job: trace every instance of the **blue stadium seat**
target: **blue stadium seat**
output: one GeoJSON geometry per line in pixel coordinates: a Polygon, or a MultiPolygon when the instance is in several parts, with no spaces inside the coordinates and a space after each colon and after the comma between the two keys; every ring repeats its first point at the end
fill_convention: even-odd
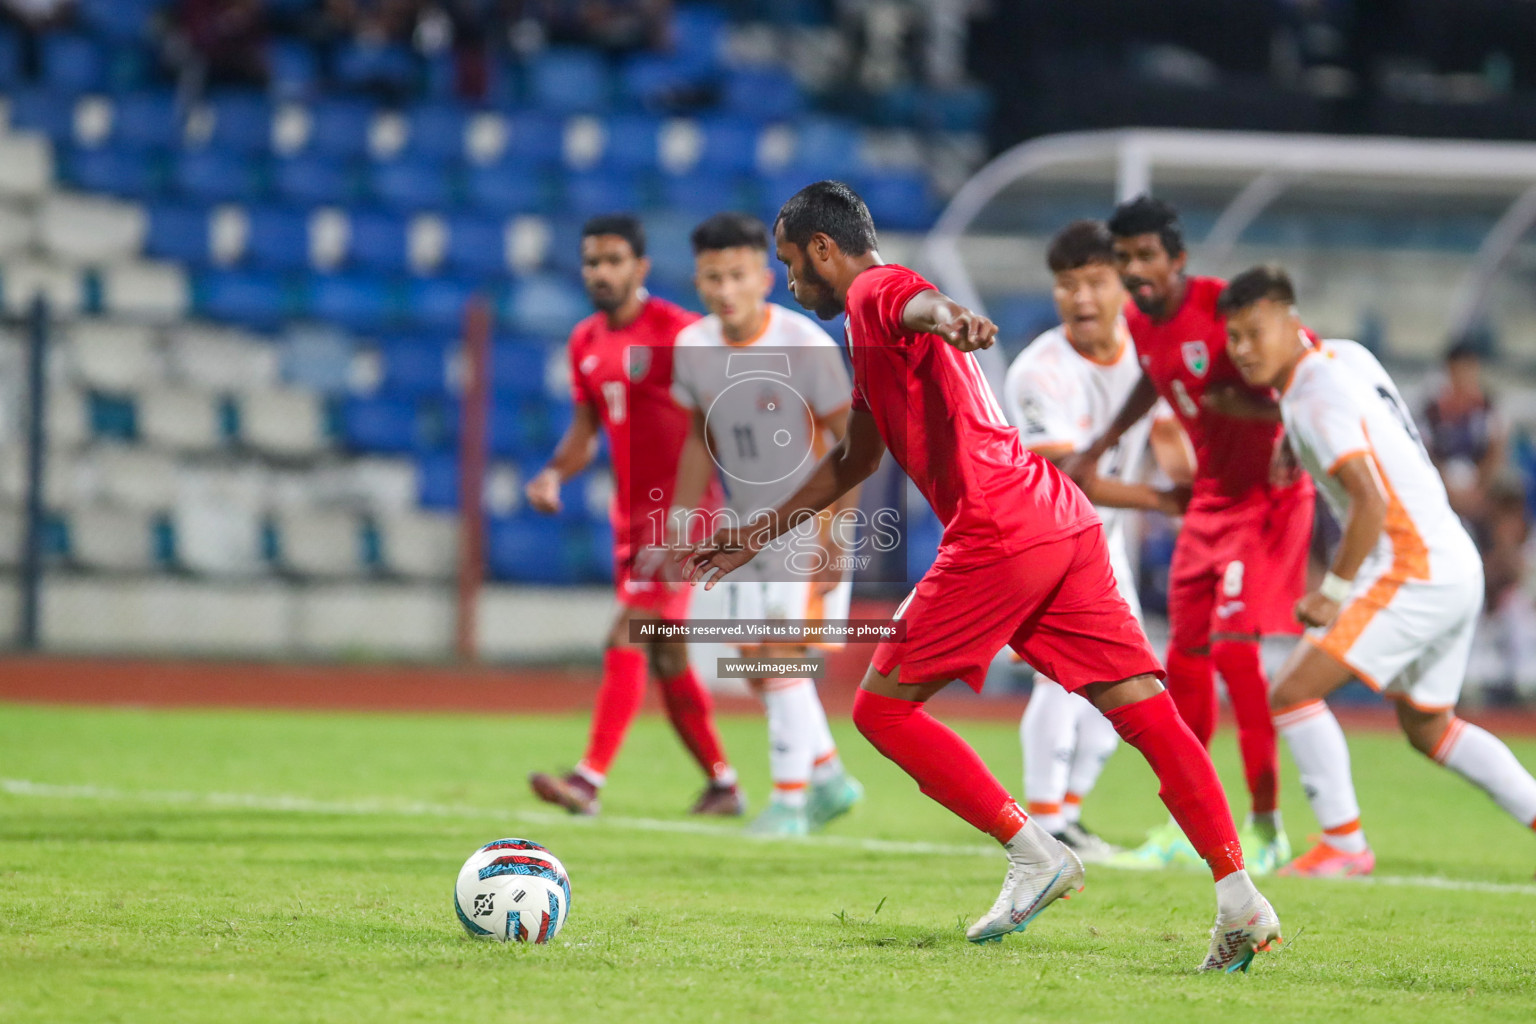
{"type": "Polygon", "coordinates": [[[393,313],[390,291],[383,280],[375,276],[360,274],[323,274],[312,277],[309,298],[309,314],[320,320],[346,328],[363,331],[378,329],[389,321],[393,313]]]}
{"type": "Polygon", "coordinates": [[[408,221],[405,216],[391,211],[364,209],[350,214],[349,263],[355,267],[389,273],[403,273],[409,270],[408,221]]]}
{"type": "Polygon", "coordinates": [[[437,510],[457,510],[459,485],[458,462],[456,454],[451,452],[431,452],[419,456],[416,463],[417,501],[422,508],[437,510]]]}
{"type": "Polygon", "coordinates": [[[699,121],[703,132],[703,146],[696,169],[702,171],[745,173],[755,169],[757,162],[757,145],[760,132],[760,126],[749,118],[733,116],[715,116],[699,121]]]}
{"type": "Polygon", "coordinates": [[[733,70],[726,79],[723,92],[723,107],[733,113],[764,121],[790,119],[801,113],[805,106],[804,98],[793,76],[783,69],[760,68],[733,70]]]}
{"type": "Polygon", "coordinates": [[[136,148],[171,148],[182,143],[183,127],[172,93],[156,91],[125,94],[116,99],[113,121],[113,139],[120,146],[136,148]]]}
{"type": "Polygon", "coordinates": [[[515,162],[526,166],[551,167],[559,164],[563,156],[565,123],[562,118],[553,114],[534,112],[521,112],[509,117],[508,146],[501,159],[505,163],[515,162]]]}
{"type": "Polygon", "coordinates": [[[703,217],[716,212],[728,204],[718,201],[706,210],[703,205],[695,206],[695,213],[673,211],[655,214],[645,219],[647,254],[651,261],[653,276],[667,281],[682,282],[688,291],[692,291],[691,283],[694,267],[694,258],[691,245],[691,232],[703,217]]]}
{"type": "Polygon", "coordinates": [[[417,105],[408,112],[409,133],[407,148],[409,154],[440,162],[454,161],[462,158],[465,151],[464,141],[470,115],[463,105],[455,103],[430,103],[417,105]]]}
{"type": "Polygon", "coordinates": [[[64,170],[67,180],[85,190],[127,197],[145,198],[157,191],[159,184],[158,162],[141,153],[108,147],[99,149],[76,149],[69,152],[64,162],[64,170]]]}
{"type": "Polygon", "coordinates": [[[679,41],[677,52],[678,58],[702,70],[714,69],[720,62],[728,28],[727,13],[715,5],[700,3],[679,6],[675,9],[671,28],[673,37],[679,41]]]}
{"type": "Polygon", "coordinates": [[[341,408],[341,437],[344,444],[353,451],[399,454],[408,453],[417,449],[418,432],[417,428],[418,410],[413,401],[390,398],[354,398],[343,401],[341,408]]]}
{"type": "Polygon", "coordinates": [[[380,354],[383,371],[378,393],[386,397],[415,399],[427,397],[447,397],[447,356],[445,347],[440,345],[398,341],[381,347],[380,354]]]}
{"type": "Polygon", "coordinates": [[[619,82],[620,92],[628,104],[650,112],[666,112],[682,106],[707,80],[708,73],[701,69],[697,61],[664,54],[642,53],[627,59],[621,68],[619,82]]]}
{"type": "Polygon", "coordinates": [[[975,133],[985,131],[991,111],[991,96],[985,88],[977,86],[924,90],[918,95],[915,114],[919,127],[939,131],[975,133]]]}
{"type": "Polygon", "coordinates": [[[72,139],[74,128],[74,98],[44,88],[30,87],[8,94],[10,127],[41,132],[57,143],[67,143],[72,139]]]}
{"type": "Polygon", "coordinates": [[[792,168],[807,180],[832,177],[845,178],[863,169],[860,153],[860,133],[857,125],[847,121],[825,117],[808,117],[797,123],[795,152],[792,168]]]}
{"type": "Polygon", "coordinates": [[[274,184],[277,195],[288,201],[302,206],[343,205],[351,201],[355,194],[352,171],[344,160],[319,154],[305,154],[275,162],[274,184]]]}
{"type": "Polygon", "coordinates": [[[272,270],[303,270],[309,267],[309,235],[307,215],[294,209],[282,207],[258,207],[248,210],[249,231],[246,248],[246,259],[253,267],[272,270]]]}
{"type": "Polygon", "coordinates": [[[366,152],[374,110],[372,105],[361,100],[339,99],[325,99],[314,104],[310,109],[311,119],[309,150],[334,156],[355,157],[366,152]]]}
{"type": "Polygon", "coordinates": [[[930,227],[936,214],[935,204],[923,174],[915,170],[867,175],[857,182],[856,186],[867,204],[877,227],[902,231],[918,231],[930,227]]]}
{"type": "Polygon", "coordinates": [[[165,6],[163,0],[77,0],[78,15],[80,22],[91,29],[93,34],[103,38],[119,41],[133,41],[143,38],[150,30],[150,20],[156,9],[165,6]]]}
{"type": "Polygon", "coordinates": [[[590,312],[590,306],[581,287],[566,277],[555,275],[534,275],[514,281],[507,295],[504,318],[514,330],[543,335],[565,335],[576,323],[590,312]]]}
{"type": "Polygon", "coordinates": [[[521,396],[540,396],[544,394],[547,351],[540,345],[497,337],[491,351],[490,366],[491,386],[497,393],[521,396]]]}
{"type": "Polygon", "coordinates": [[[407,286],[406,301],[407,314],[419,328],[434,330],[452,330],[462,325],[465,306],[477,290],[473,283],[452,278],[413,279],[407,286]]]}
{"type": "Polygon", "coordinates": [[[208,215],[205,208],[163,204],[155,204],[148,208],[148,228],[144,248],[148,255],[184,262],[197,266],[207,263],[210,258],[208,215]]]}
{"type": "Polygon", "coordinates": [[[0,26],[0,88],[12,89],[22,81],[22,51],[19,37],[6,26],[0,26]]]}
{"type": "Polygon", "coordinates": [[[256,164],[246,156],[212,149],[178,153],[173,174],[175,186],[184,197],[205,202],[226,202],[247,201],[260,195],[260,186],[256,164]]]}
{"type": "Polygon", "coordinates": [[[587,545],[586,578],[588,582],[612,583],[614,579],[614,568],[613,561],[614,539],[611,523],[605,520],[590,523],[585,532],[587,545]]]}
{"type": "Polygon", "coordinates": [[[542,109],[555,112],[588,112],[601,110],[607,105],[610,91],[607,68],[603,59],[595,50],[567,47],[552,47],[535,57],[527,70],[531,101],[542,109]]]}
{"type": "Polygon", "coordinates": [[[316,91],[319,83],[319,66],[314,47],[306,42],[292,39],[278,38],[268,42],[267,57],[270,90],[280,99],[293,100],[308,98],[316,91]]]}
{"type": "Polygon", "coordinates": [[[485,213],[503,216],[519,213],[543,212],[549,204],[545,184],[541,175],[537,171],[520,160],[509,160],[495,165],[469,168],[465,181],[465,194],[469,203],[485,213]]]}
{"type": "Polygon", "coordinates": [[[658,147],[662,122],[660,118],[646,114],[628,114],[612,117],[606,124],[607,139],[602,161],[612,168],[634,170],[651,170],[658,166],[658,147]]]}
{"type": "Polygon", "coordinates": [[[202,315],[263,328],[276,326],[289,311],[283,286],[277,275],[252,271],[209,271],[194,278],[194,308],[202,315]]]}
{"type": "Polygon", "coordinates": [[[475,215],[460,215],[449,219],[446,263],[450,269],[472,276],[490,277],[508,274],[506,235],[506,223],[499,219],[475,215]]]}
{"type": "Polygon", "coordinates": [[[679,176],[663,175],[660,179],[660,196],[663,203],[672,210],[688,215],[697,221],[725,209],[747,209],[752,207],[747,201],[750,193],[741,176],[722,172],[697,172],[679,176]]]}
{"type": "Polygon", "coordinates": [[[42,82],[57,93],[78,93],[101,89],[106,85],[108,68],[105,56],[97,43],[86,36],[66,33],[44,34],[42,38],[42,82]]]}
{"type": "Polygon", "coordinates": [[[215,96],[211,102],[215,119],[210,144],[222,150],[256,154],[264,153],[270,148],[271,138],[272,106],[261,94],[233,92],[215,96]]]}
{"type": "Polygon", "coordinates": [[[347,88],[372,89],[385,88],[404,92],[412,86],[415,75],[415,62],[411,49],[403,44],[384,44],[355,41],[344,44],[334,53],[332,71],[339,84],[347,88]]]}
{"type": "Polygon", "coordinates": [[[130,396],[105,394],[93,391],[88,394],[87,405],[87,416],[92,436],[124,441],[131,441],[137,438],[138,432],[135,400],[130,396]]]}
{"type": "Polygon", "coordinates": [[[555,519],[530,515],[491,519],[487,525],[486,540],[487,567],[493,577],[512,581],[556,584],[578,582],[582,577],[584,567],[567,542],[568,527],[555,519]]]}
{"type": "Polygon", "coordinates": [[[533,455],[533,443],[537,438],[516,396],[496,394],[488,412],[488,449],[493,456],[504,458],[523,458],[533,455]]]}
{"type": "Polygon", "coordinates": [[[569,427],[574,418],[574,406],[568,395],[562,395],[559,400],[546,399],[540,410],[540,450],[551,449],[569,427]]]}
{"type": "Polygon", "coordinates": [[[372,165],[370,171],[370,185],[373,196],[383,205],[401,210],[440,210],[449,207],[453,201],[453,184],[447,165],[431,161],[405,158],[372,165]]]}
{"type": "Polygon", "coordinates": [[[570,213],[583,218],[600,214],[634,210],[641,205],[641,186],[633,174],[607,171],[595,171],[569,175],[565,180],[565,204],[570,213]]]}

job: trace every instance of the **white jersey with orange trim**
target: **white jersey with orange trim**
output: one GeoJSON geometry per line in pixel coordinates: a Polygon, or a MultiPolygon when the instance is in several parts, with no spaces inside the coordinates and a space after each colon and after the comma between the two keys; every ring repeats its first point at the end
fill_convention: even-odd
{"type": "MultiPolygon", "coordinates": [[[[727,493],[727,504],[742,523],[756,512],[773,509],[796,491],[830,445],[825,422],[848,408],[852,384],[840,348],[820,326],[802,314],[771,303],[759,335],[739,344],[725,338],[719,316],[709,315],[679,332],[675,346],[673,397],[686,410],[703,410],[710,454],[727,493]]],[[[846,620],[851,587],[847,580],[828,593],[817,595],[805,569],[819,545],[817,530],[827,528],[825,514],[782,536],[715,588],[717,599],[696,604],[694,616],[741,619],[846,620]]]]}
{"type": "MultiPolygon", "coordinates": [[[[1083,450],[1108,429],[1143,375],[1128,329],[1122,320],[1115,329],[1121,346],[1115,359],[1103,363],[1082,355],[1070,342],[1062,325],[1040,334],[1015,358],[1006,375],[1003,398],[1008,417],[1019,430],[1025,447],[1049,455],[1083,450]]],[[[1156,413],[1150,413],[1135,424],[1098,462],[1098,475],[1130,483],[1143,480],[1148,464],[1148,442],[1156,413]]],[[[1118,587],[1139,617],[1139,605],[1130,571],[1125,533],[1129,510],[1095,506],[1103,522],[1118,587]]]]}
{"type": "Polygon", "coordinates": [[[1335,474],[1347,460],[1369,458],[1387,496],[1388,512],[1382,535],[1353,582],[1350,596],[1329,628],[1310,630],[1307,638],[1352,668],[1366,683],[1430,711],[1455,705],[1482,602],[1483,578],[1480,556],[1450,505],[1441,479],[1428,457],[1392,383],[1373,358],[1365,365],[1355,352],[1329,342],[1301,359],[1279,401],[1289,445],[1341,522],[1347,520],[1349,496],[1335,474]]]}

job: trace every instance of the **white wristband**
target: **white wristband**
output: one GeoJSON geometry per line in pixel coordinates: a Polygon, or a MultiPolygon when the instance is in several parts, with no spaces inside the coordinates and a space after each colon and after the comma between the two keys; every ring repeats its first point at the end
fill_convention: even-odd
{"type": "Polygon", "coordinates": [[[1318,589],[1319,593],[1330,600],[1342,604],[1349,596],[1353,587],[1352,581],[1343,578],[1330,571],[1324,577],[1318,589]]]}

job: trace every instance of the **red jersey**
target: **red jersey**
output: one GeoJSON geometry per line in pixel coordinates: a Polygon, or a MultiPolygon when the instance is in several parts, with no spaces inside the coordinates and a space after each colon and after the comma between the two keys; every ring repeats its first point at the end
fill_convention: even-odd
{"type": "MultiPolygon", "coordinates": [[[[1271,462],[1282,433],[1281,425],[1227,417],[1205,410],[1201,401],[1208,386],[1231,383],[1262,399],[1272,399],[1272,390],[1248,387],[1228,355],[1225,322],[1215,305],[1226,283],[1219,278],[1189,277],[1183,303],[1172,317],[1156,322],[1130,303],[1125,313],[1142,368],[1160,395],[1169,403],[1189,437],[1197,457],[1192,500],[1201,505],[1227,506],[1270,491],[1271,462]]],[[[1285,489],[1297,491],[1297,498],[1311,495],[1311,483],[1304,477],[1285,489]]]]}
{"type": "Polygon", "coordinates": [[[1008,424],[974,354],[960,352],[936,335],[908,331],[901,322],[906,304],[916,295],[935,287],[909,268],[881,264],[857,275],[847,295],[847,334],[854,375],[853,408],[870,412],[889,451],[930,503],[944,527],[942,549],[957,554],[1005,555],[1076,533],[1097,522],[1096,514],[1082,492],[1048,461],[1026,450],[1015,428],[1008,424]]]}
{"type": "Polygon", "coordinates": [[[646,300],[638,317],[625,327],[611,329],[603,312],[584,318],[573,330],[568,344],[574,402],[591,404],[597,409],[607,437],[615,484],[611,513],[616,545],[622,554],[651,540],[651,525],[663,523],[671,502],[680,453],[690,430],[689,413],[676,404],[671,395],[673,379],[673,347],[678,331],[700,318],[683,308],[654,297],[646,300]]]}

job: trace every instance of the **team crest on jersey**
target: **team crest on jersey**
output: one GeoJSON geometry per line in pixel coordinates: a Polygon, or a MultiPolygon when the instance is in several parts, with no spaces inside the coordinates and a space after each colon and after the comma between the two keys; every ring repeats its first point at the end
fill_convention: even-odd
{"type": "Polygon", "coordinates": [[[651,365],[651,350],[645,346],[631,346],[626,349],[628,375],[632,381],[638,381],[645,377],[651,365]]]}
{"type": "Polygon", "coordinates": [[[1209,369],[1209,350],[1204,340],[1185,341],[1180,349],[1186,366],[1190,372],[1199,377],[1204,377],[1209,369]]]}

